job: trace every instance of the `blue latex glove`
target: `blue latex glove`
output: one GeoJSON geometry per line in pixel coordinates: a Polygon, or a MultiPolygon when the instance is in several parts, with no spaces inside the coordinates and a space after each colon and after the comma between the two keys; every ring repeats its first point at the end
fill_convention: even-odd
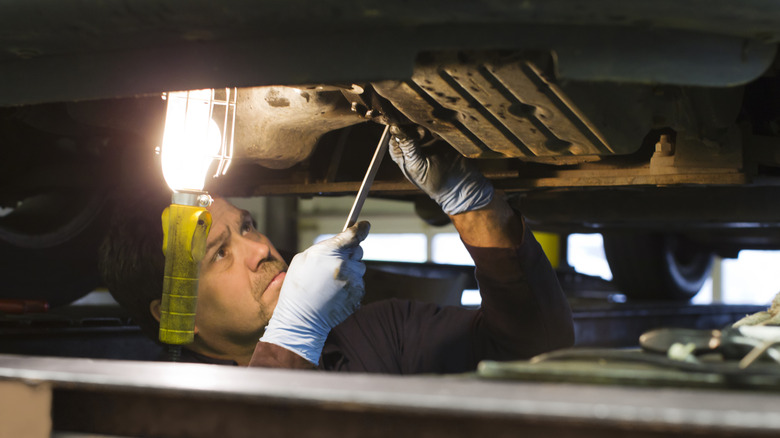
{"type": "Polygon", "coordinates": [[[391,128],[391,132],[397,132],[390,139],[389,148],[391,157],[410,181],[436,201],[449,216],[481,208],[487,206],[493,198],[494,190],[491,183],[474,167],[462,156],[453,150],[448,150],[444,153],[436,154],[426,154],[418,144],[417,140],[404,135],[398,130],[391,128]]]}
{"type": "Polygon", "coordinates": [[[331,238],[316,244],[294,257],[287,272],[274,313],[260,341],[276,344],[294,352],[314,364],[318,363],[324,343],[331,329],[342,322],[357,309],[364,294],[363,275],[366,269],[362,260],[363,250],[358,244],[368,236],[370,224],[364,221],[331,238]]]}

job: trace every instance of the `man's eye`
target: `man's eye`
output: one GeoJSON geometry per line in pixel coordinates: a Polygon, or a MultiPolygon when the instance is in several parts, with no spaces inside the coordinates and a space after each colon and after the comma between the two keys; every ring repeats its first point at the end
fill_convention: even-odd
{"type": "Polygon", "coordinates": [[[217,261],[226,257],[227,253],[226,248],[224,247],[220,247],[214,254],[213,261],[217,261]]]}
{"type": "Polygon", "coordinates": [[[242,233],[245,233],[253,231],[255,229],[254,225],[252,221],[247,221],[243,223],[242,228],[242,233]]]}

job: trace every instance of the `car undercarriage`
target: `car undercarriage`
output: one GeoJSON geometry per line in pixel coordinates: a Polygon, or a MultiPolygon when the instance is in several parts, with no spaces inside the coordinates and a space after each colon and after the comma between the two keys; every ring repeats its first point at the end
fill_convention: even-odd
{"type": "MultiPolygon", "coordinates": [[[[44,300],[52,307],[64,306],[100,286],[96,255],[113,207],[129,197],[161,189],[160,150],[168,91],[237,87],[235,152],[229,173],[208,183],[209,192],[236,197],[276,196],[297,197],[352,195],[357,191],[385,124],[394,124],[413,132],[427,148],[451,148],[473,161],[536,231],[601,233],[617,287],[639,306],[656,299],[685,302],[698,292],[716,257],[735,257],[741,249],[780,249],[780,122],[777,47],[780,40],[780,5],[767,0],[751,0],[739,4],[704,1],[437,1],[411,5],[404,2],[278,2],[146,0],[71,1],[31,0],[0,3],[0,270],[3,278],[0,299],[44,300]]],[[[777,430],[777,417],[755,406],[757,430],[743,423],[742,410],[732,423],[708,427],[696,421],[676,422],[652,395],[635,407],[655,412],[651,417],[608,415],[608,432],[653,429],[684,433],[704,430],[715,433],[777,430]]],[[[372,186],[371,196],[413,202],[420,218],[433,225],[447,220],[387,159],[372,186]]],[[[59,387],[58,424],[68,424],[66,402],[82,396],[94,407],[99,397],[86,396],[100,372],[75,364],[85,381],[67,383],[42,362],[17,375],[59,387]]],[[[372,405],[363,399],[327,399],[281,392],[266,397],[261,404],[283,400],[340,411],[346,404],[405,418],[414,415],[394,405],[372,405]]],[[[106,393],[112,402],[128,397],[140,413],[146,396],[166,398],[164,384],[112,383],[106,393]]],[[[515,408],[490,414],[514,425],[525,424],[535,411],[511,394],[497,393],[486,402],[495,407],[506,401],[515,408]]],[[[555,413],[557,398],[544,405],[541,431],[559,414],[571,424],[597,424],[598,409],[581,411],[569,405],[555,413]]],[[[438,406],[437,415],[451,419],[463,411],[476,425],[482,408],[470,405],[463,409],[438,406]]],[[[722,419],[713,407],[695,412],[722,419]]],[[[225,399],[225,393],[207,393],[197,397],[225,399]]],[[[107,429],[104,433],[137,433],[130,429],[107,429]]],[[[0,362],[13,369],[14,359],[2,356],[0,362]]]]}

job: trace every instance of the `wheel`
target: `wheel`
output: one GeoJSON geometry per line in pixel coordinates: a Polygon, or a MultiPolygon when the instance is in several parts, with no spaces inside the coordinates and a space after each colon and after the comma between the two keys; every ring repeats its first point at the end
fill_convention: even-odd
{"type": "Polygon", "coordinates": [[[448,225],[451,221],[449,217],[436,202],[426,195],[414,197],[414,204],[415,212],[421,220],[422,219],[427,224],[438,227],[448,225]]]}
{"type": "Polygon", "coordinates": [[[100,243],[107,217],[105,213],[105,196],[102,192],[82,195],[63,193],[50,193],[25,200],[11,213],[0,218],[0,276],[4,285],[0,290],[0,298],[45,300],[53,307],[67,304],[87,294],[101,284],[97,266],[97,249],[100,243]]]}
{"type": "Polygon", "coordinates": [[[711,271],[715,255],[679,235],[658,233],[616,233],[603,233],[605,254],[613,275],[613,280],[621,292],[631,299],[688,301],[699,292],[711,271]]]}

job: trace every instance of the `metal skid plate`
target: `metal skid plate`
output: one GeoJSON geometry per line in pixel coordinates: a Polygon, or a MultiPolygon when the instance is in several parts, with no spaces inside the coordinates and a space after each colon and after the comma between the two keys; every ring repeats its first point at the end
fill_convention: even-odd
{"type": "Polygon", "coordinates": [[[538,157],[564,156],[609,155],[617,152],[599,131],[555,83],[551,81],[537,64],[516,54],[508,57],[495,54],[427,53],[420,56],[411,81],[403,82],[389,81],[374,83],[375,89],[384,97],[392,101],[406,117],[440,136],[467,157],[476,158],[516,157],[531,160],[538,157]]]}

